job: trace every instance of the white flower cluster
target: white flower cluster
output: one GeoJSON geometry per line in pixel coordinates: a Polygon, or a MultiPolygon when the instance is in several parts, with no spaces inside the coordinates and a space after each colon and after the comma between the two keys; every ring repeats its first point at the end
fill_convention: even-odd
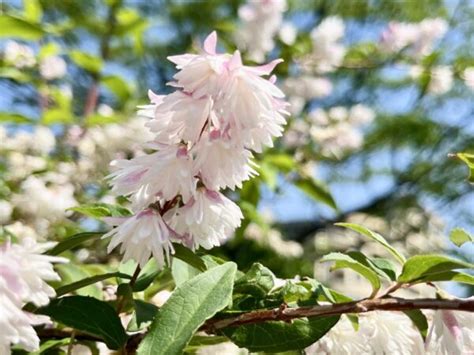
{"type": "Polygon", "coordinates": [[[304,67],[319,73],[325,73],[332,72],[340,66],[344,58],[346,51],[346,46],[340,42],[345,32],[345,26],[343,20],[336,16],[324,18],[319,25],[310,32],[313,47],[310,56],[303,61],[304,67]]]}
{"type": "Polygon", "coordinates": [[[335,106],[326,111],[320,108],[312,110],[308,115],[307,120],[300,120],[293,121],[284,138],[284,142],[287,146],[296,148],[307,144],[312,141],[317,144],[322,155],[333,157],[339,157],[347,151],[360,148],[363,142],[363,134],[359,128],[373,121],[375,114],[371,108],[361,104],[353,105],[350,109],[340,106],[335,106]]]}
{"type": "MultiPolygon", "coordinates": [[[[427,92],[436,95],[441,95],[446,93],[451,90],[454,83],[453,73],[450,66],[434,66],[425,74],[429,75],[429,80],[427,88],[427,92]]],[[[413,65],[410,69],[410,76],[414,79],[418,79],[424,74],[424,70],[421,66],[413,65]]]]}
{"type": "Polygon", "coordinates": [[[47,322],[49,318],[25,312],[21,309],[26,303],[30,302],[39,307],[48,304],[50,298],[55,296],[55,290],[45,282],[60,280],[59,275],[54,271],[52,263],[67,262],[64,258],[45,255],[41,254],[52,247],[54,243],[37,244],[31,239],[24,239],[22,244],[12,244],[8,242],[0,246],[0,354],[10,354],[10,345],[18,345],[28,351],[38,351],[40,341],[32,325],[41,324],[47,322]]]}
{"type": "MultiPolygon", "coordinates": [[[[287,9],[286,0],[249,0],[247,3],[239,8],[238,14],[242,24],[236,34],[236,40],[240,48],[247,51],[249,58],[259,63],[265,61],[265,55],[273,49],[275,45],[274,40],[275,35],[279,32],[282,23],[283,13],[287,9]]],[[[292,29],[287,26],[281,33],[284,40],[291,43],[296,35],[292,29]]]]}
{"type": "Polygon", "coordinates": [[[391,53],[398,52],[406,49],[409,54],[418,59],[431,53],[432,52],[436,41],[444,36],[448,29],[448,24],[445,19],[437,18],[433,18],[431,19],[425,19],[418,23],[391,22],[386,30],[382,33],[380,43],[381,49],[391,53]]]}
{"type": "Polygon", "coordinates": [[[204,51],[200,54],[185,54],[168,58],[180,69],[171,85],[178,89],[165,97],[150,92],[151,105],[142,106],[139,115],[152,119],[146,124],[155,135],[155,139],[146,146],[156,152],[138,156],[130,160],[117,160],[111,163],[116,170],[110,175],[113,193],[130,196],[135,214],[128,218],[107,220],[117,226],[103,237],[112,237],[109,251],[120,245],[125,260],[133,259],[143,266],[152,254],[162,266],[173,252],[172,242],[179,242],[190,248],[204,247],[208,249],[218,245],[231,236],[243,217],[239,207],[218,190],[227,188],[234,189],[256,174],[253,167],[251,151],[261,152],[264,146],[272,146],[272,139],[281,135],[286,105],[283,93],[274,84],[276,78],[264,79],[280,61],[276,60],[263,66],[249,67],[242,64],[240,53],[236,51],[233,55],[216,53],[217,34],[213,32],[204,41],[204,51]]]}
{"type": "MultiPolygon", "coordinates": [[[[36,56],[32,48],[14,41],[8,41],[5,46],[3,56],[6,63],[19,69],[30,68],[34,67],[37,63],[36,56]]],[[[41,59],[39,63],[39,73],[44,79],[49,80],[59,79],[65,76],[67,71],[67,64],[62,57],[55,55],[50,55],[41,59]]]]}

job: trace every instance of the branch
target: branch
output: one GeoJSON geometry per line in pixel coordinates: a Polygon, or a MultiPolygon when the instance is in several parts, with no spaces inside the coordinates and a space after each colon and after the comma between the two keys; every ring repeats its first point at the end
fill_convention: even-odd
{"type": "Polygon", "coordinates": [[[386,311],[401,311],[418,309],[449,310],[465,311],[474,312],[474,299],[456,299],[452,300],[438,299],[406,299],[391,297],[380,299],[366,299],[358,301],[337,304],[309,306],[305,307],[289,308],[282,307],[273,309],[254,311],[242,314],[238,316],[222,319],[212,319],[206,322],[200,329],[209,333],[214,333],[220,329],[248,324],[253,324],[268,321],[290,321],[298,318],[337,315],[352,313],[364,313],[377,310],[386,311]]]}

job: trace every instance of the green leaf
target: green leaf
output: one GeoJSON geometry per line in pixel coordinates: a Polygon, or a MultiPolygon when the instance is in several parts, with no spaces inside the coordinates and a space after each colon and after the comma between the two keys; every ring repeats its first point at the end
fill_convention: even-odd
{"type": "Polygon", "coordinates": [[[15,38],[19,39],[26,40],[36,41],[42,38],[46,33],[40,25],[30,22],[20,18],[4,14],[0,16],[0,28],[2,29],[0,32],[0,38],[15,38]]]}
{"type": "Polygon", "coordinates": [[[89,217],[93,218],[100,219],[104,217],[124,217],[132,215],[131,211],[124,207],[118,205],[114,205],[103,203],[93,203],[91,204],[86,204],[75,207],[69,208],[68,210],[74,211],[82,214],[89,217]]]}
{"type": "Polygon", "coordinates": [[[443,272],[435,274],[431,274],[421,278],[416,281],[416,283],[422,283],[430,281],[432,282],[451,281],[467,284],[474,285],[474,276],[469,274],[456,271],[446,271],[448,272],[443,272]]]}
{"type": "Polygon", "coordinates": [[[300,177],[295,181],[295,185],[309,196],[315,200],[323,203],[329,206],[335,210],[339,209],[338,208],[330,192],[326,186],[321,182],[311,177],[300,177]]]}
{"type": "Polygon", "coordinates": [[[108,273],[89,277],[58,288],[56,289],[56,293],[57,297],[61,296],[68,293],[75,291],[82,288],[107,279],[115,277],[127,278],[129,279],[132,277],[129,275],[117,272],[111,272],[113,273],[108,273]]]}
{"type": "Polygon", "coordinates": [[[103,339],[106,344],[110,349],[117,350],[121,348],[127,340],[127,335],[121,324],[121,322],[114,309],[107,303],[91,297],[77,296],[71,296],[52,300],[49,305],[39,309],[38,313],[50,316],[54,320],[65,325],[81,331],[89,333],[103,339]]]}
{"type": "Polygon", "coordinates": [[[223,329],[222,333],[229,337],[237,346],[246,348],[251,352],[280,352],[303,349],[311,345],[325,335],[339,320],[339,316],[333,316],[331,317],[317,317],[306,319],[296,319],[289,323],[281,321],[271,321],[263,323],[244,325],[237,327],[231,327],[223,329]]]}
{"type": "Polygon", "coordinates": [[[359,233],[369,238],[383,246],[386,249],[402,264],[406,261],[405,257],[389,244],[384,237],[377,233],[372,231],[365,227],[357,224],[349,223],[336,223],[335,225],[350,229],[359,233]]]}
{"type": "Polygon", "coordinates": [[[224,308],[232,301],[232,288],[237,267],[234,263],[225,263],[196,276],[176,288],[154,320],[150,330],[138,348],[137,355],[166,355],[181,354],[186,345],[199,327],[208,319],[224,308]]]}
{"type": "Polygon", "coordinates": [[[198,275],[201,272],[187,263],[179,259],[174,258],[172,262],[171,272],[176,285],[177,287],[192,278],[198,275]]]}
{"type": "Polygon", "coordinates": [[[70,110],[62,108],[52,108],[44,111],[41,119],[41,123],[45,125],[74,123],[74,117],[70,110]]]}
{"type": "Polygon", "coordinates": [[[52,255],[58,255],[65,251],[72,249],[80,245],[89,240],[97,238],[103,235],[105,232],[86,232],[82,233],[76,234],[69,237],[59,243],[52,249],[47,252],[47,254],[52,255]]]}
{"type": "Polygon", "coordinates": [[[365,278],[371,283],[373,290],[373,295],[379,290],[381,285],[379,277],[375,271],[368,267],[364,265],[355,259],[348,255],[341,253],[329,253],[322,258],[321,262],[331,261],[335,261],[335,263],[331,269],[334,270],[344,268],[349,268],[355,271],[365,278]]]}
{"type": "Polygon", "coordinates": [[[14,113],[4,112],[0,112],[0,122],[11,123],[21,123],[19,124],[27,123],[29,124],[34,123],[34,120],[20,114],[14,113]]]}
{"type": "Polygon", "coordinates": [[[412,321],[414,325],[419,331],[421,336],[422,336],[423,340],[425,340],[427,335],[428,329],[428,322],[425,316],[422,312],[423,311],[419,310],[415,309],[416,310],[411,310],[403,311],[412,321]]]}
{"type": "Polygon", "coordinates": [[[423,279],[427,281],[435,281],[436,275],[439,274],[457,269],[472,269],[474,265],[469,263],[450,258],[440,255],[416,255],[407,260],[403,267],[402,272],[398,278],[398,282],[403,283],[409,283],[423,279]]]}
{"type": "Polygon", "coordinates": [[[264,161],[274,166],[284,173],[288,173],[295,169],[295,161],[293,156],[286,154],[266,154],[264,157],[264,161]]]}
{"type": "Polygon", "coordinates": [[[275,277],[271,270],[265,267],[259,263],[254,263],[248,271],[234,283],[234,293],[249,294],[253,295],[257,297],[263,297],[269,293],[274,286],[275,277]]]}
{"type": "MultiPolygon", "coordinates": [[[[61,278],[60,286],[68,286],[79,281],[92,277],[91,273],[83,267],[73,263],[69,263],[65,264],[62,264],[55,266],[61,278]]],[[[80,288],[76,289],[76,293],[83,296],[91,296],[100,299],[103,297],[101,290],[97,286],[92,284],[87,285],[80,288]]]]}
{"type": "Polygon", "coordinates": [[[41,344],[39,350],[31,353],[29,354],[34,355],[49,354],[51,353],[46,351],[62,346],[68,345],[70,341],[70,338],[66,338],[64,339],[52,340],[48,340],[41,344]]]}
{"type": "Polygon", "coordinates": [[[173,256],[187,263],[200,271],[205,271],[207,268],[203,260],[188,248],[187,248],[180,244],[174,243],[173,242],[173,247],[175,252],[173,256]]]}
{"type": "Polygon", "coordinates": [[[59,45],[55,42],[49,42],[41,47],[39,54],[39,58],[45,58],[51,56],[57,55],[60,51],[60,49],[59,45]]]}
{"type": "Polygon", "coordinates": [[[98,73],[102,70],[103,64],[102,59],[94,55],[90,54],[77,50],[72,50],[69,54],[72,61],[77,65],[87,71],[91,73],[98,73]]]}
{"type": "Polygon", "coordinates": [[[456,246],[461,247],[464,243],[469,242],[474,242],[474,237],[464,230],[464,229],[460,228],[456,228],[451,231],[450,235],[450,239],[456,246]]]}
{"type": "Polygon", "coordinates": [[[101,82],[116,96],[119,101],[123,102],[127,101],[131,94],[131,90],[130,89],[127,82],[122,78],[118,76],[114,75],[109,75],[101,78],[101,82]]]}
{"type": "Polygon", "coordinates": [[[384,258],[372,258],[370,259],[372,263],[378,270],[383,272],[388,279],[392,281],[396,281],[397,278],[396,271],[394,264],[389,260],[384,258]]]}
{"type": "Polygon", "coordinates": [[[135,311],[134,315],[127,328],[128,331],[138,331],[148,326],[153,320],[158,312],[158,307],[153,304],[149,303],[139,300],[134,300],[134,307],[135,311]]]}
{"type": "Polygon", "coordinates": [[[396,276],[394,268],[390,261],[386,259],[379,259],[375,262],[374,259],[368,257],[362,253],[358,251],[351,251],[346,254],[348,255],[362,264],[376,272],[378,275],[383,277],[389,280],[394,281],[396,280],[396,276]],[[377,266],[381,264],[381,267],[377,266]]]}
{"type": "MultiPolygon", "coordinates": [[[[15,68],[9,67],[2,67],[0,70],[0,78],[4,78],[13,80],[21,83],[25,83],[31,80],[31,77],[25,72],[15,68]]],[[[34,120],[18,114],[6,113],[0,113],[0,121],[3,121],[2,116],[3,114],[6,121],[11,121],[15,122],[19,117],[19,121],[15,123],[30,123],[34,120]],[[14,116],[20,116],[16,118],[14,117],[9,117],[13,115],[14,116]]]]}
{"type": "Polygon", "coordinates": [[[470,183],[474,183],[474,154],[466,153],[457,153],[453,155],[458,158],[464,162],[467,166],[469,170],[469,176],[468,180],[470,183]]]}
{"type": "Polygon", "coordinates": [[[23,0],[24,8],[24,15],[25,19],[35,23],[39,23],[43,14],[42,8],[40,3],[39,0],[23,0]]]}

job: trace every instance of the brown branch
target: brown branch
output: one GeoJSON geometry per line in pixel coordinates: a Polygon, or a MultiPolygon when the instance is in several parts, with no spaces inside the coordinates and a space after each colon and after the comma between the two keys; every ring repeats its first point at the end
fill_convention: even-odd
{"type": "Polygon", "coordinates": [[[474,312],[474,299],[456,299],[452,300],[436,299],[406,299],[391,297],[380,299],[366,299],[358,301],[344,303],[325,305],[320,305],[292,308],[278,308],[266,310],[253,311],[233,317],[222,319],[212,319],[207,322],[199,329],[210,333],[214,333],[220,329],[248,324],[253,324],[268,321],[288,321],[299,318],[338,315],[350,313],[363,313],[377,310],[386,311],[401,311],[417,309],[430,309],[437,310],[441,309],[474,312]]]}

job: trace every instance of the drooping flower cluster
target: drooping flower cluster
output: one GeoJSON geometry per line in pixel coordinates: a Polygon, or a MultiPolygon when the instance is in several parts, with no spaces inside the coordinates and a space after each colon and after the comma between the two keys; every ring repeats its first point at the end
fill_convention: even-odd
{"type": "Polygon", "coordinates": [[[149,92],[152,105],[142,106],[139,115],[149,118],[147,126],[155,135],[155,139],[146,146],[154,152],[126,160],[116,160],[112,164],[115,170],[110,176],[113,192],[118,195],[130,196],[134,213],[132,217],[108,220],[111,224],[118,225],[104,237],[112,236],[109,252],[120,244],[125,260],[133,259],[143,266],[152,254],[162,266],[173,252],[172,242],[177,242],[194,249],[200,246],[208,249],[220,244],[232,235],[243,217],[239,207],[218,190],[228,188],[232,190],[242,187],[242,182],[257,174],[252,161],[252,151],[261,152],[264,146],[272,146],[272,139],[281,135],[287,105],[283,100],[284,95],[274,84],[276,78],[264,79],[280,61],[276,60],[266,65],[255,67],[243,66],[239,50],[232,55],[216,53],[217,37],[215,31],[204,41],[204,51],[199,54],[185,54],[168,58],[180,69],[171,85],[178,89],[165,97],[149,92]]]}
{"type": "Polygon", "coordinates": [[[39,339],[32,325],[41,324],[47,321],[47,317],[27,313],[21,309],[26,303],[30,302],[39,307],[48,304],[50,298],[55,296],[55,290],[44,281],[60,280],[59,276],[53,269],[52,263],[65,262],[66,259],[41,254],[55,244],[49,243],[38,244],[31,239],[24,239],[22,244],[12,244],[8,242],[0,246],[0,354],[10,354],[10,345],[18,345],[28,351],[34,351],[39,349],[39,339]]]}

